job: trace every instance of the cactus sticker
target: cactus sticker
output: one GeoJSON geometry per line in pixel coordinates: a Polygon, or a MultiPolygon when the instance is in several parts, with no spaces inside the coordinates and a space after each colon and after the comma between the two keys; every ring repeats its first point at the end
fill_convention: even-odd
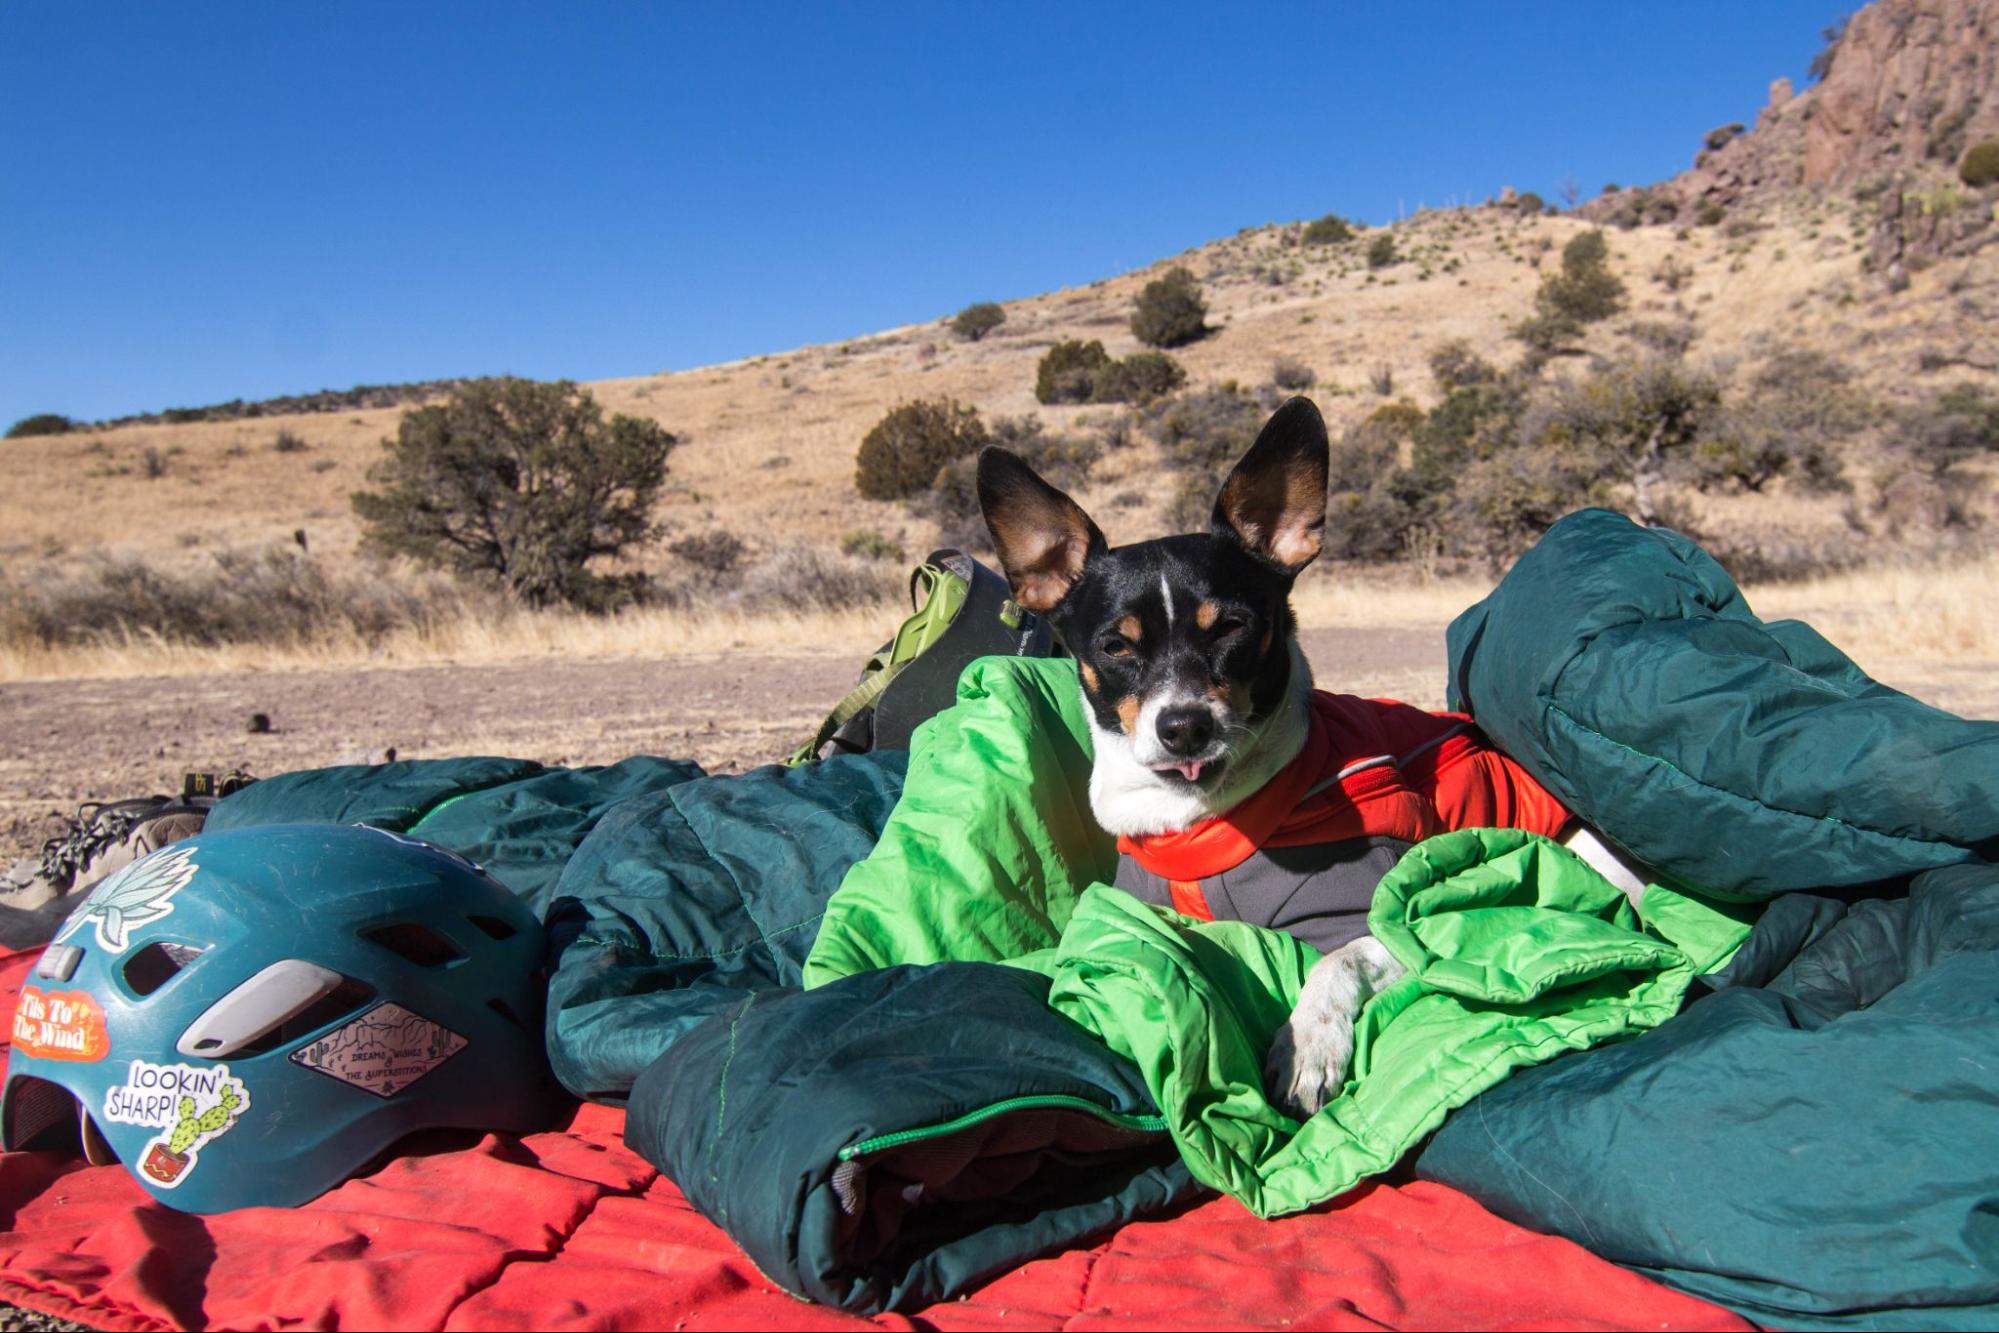
{"type": "Polygon", "coordinates": [[[136,1059],[129,1066],[126,1081],[107,1090],[101,1114],[106,1121],[152,1127],[163,1131],[143,1149],[138,1165],[146,1178],[163,1189],[177,1187],[198,1165],[201,1148],[233,1129],[238,1118],[250,1107],[250,1091],[241,1080],[231,1077],[226,1064],[198,1067],[183,1064],[159,1065],[136,1059]]]}
{"type": "Polygon", "coordinates": [[[98,944],[113,954],[122,953],[131,942],[131,930],[156,922],[173,911],[173,897],[191,881],[198,867],[193,860],[194,847],[169,845],[123,867],[98,884],[69,917],[52,941],[60,945],[93,921],[98,944]]]}

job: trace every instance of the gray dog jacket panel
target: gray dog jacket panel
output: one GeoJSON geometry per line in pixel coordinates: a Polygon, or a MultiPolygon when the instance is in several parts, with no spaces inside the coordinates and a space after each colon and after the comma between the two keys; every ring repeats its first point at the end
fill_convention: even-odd
{"type": "MultiPolygon", "coordinates": [[[[1363,837],[1315,845],[1259,849],[1234,868],[1202,879],[1198,884],[1215,919],[1232,919],[1283,931],[1327,954],[1367,933],[1367,915],[1378,883],[1413,843],[1388,837],[1363,837]]],[[[1129,854],[1120,856],[1115,885],[1147,902],[1181,910],[1167,878],[1149,871],[1129,854]]]]}

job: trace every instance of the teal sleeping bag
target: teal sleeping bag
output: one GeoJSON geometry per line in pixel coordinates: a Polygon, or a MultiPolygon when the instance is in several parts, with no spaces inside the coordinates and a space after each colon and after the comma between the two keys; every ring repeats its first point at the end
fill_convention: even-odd
{"type": "Polygon", "coordinates": [[[1634,1040],[1518,1073],[1451,1116],[1415,1161],[1418,1173],[1462,1189],[1510,1220],[1553,1233],[1771,1326],[1813,1328],[1989,1328],[1999,1321],[1999,870],[1987,862],[1999,824],[1999,724],[1961,720],[1877,684],[1802,624],[1761,624],[1719,566],[1686,539],[1595,510],[1563,519],[1451,633],[1453,695],[1494,739],[1615,840],[1663,870],[1746,897],[1775,898],[1729,966],[1703,980],[1685,1014],[1634,1040]]]}
{"type": "Polygon", "coordinates": [[[1617,513],[1588,509],[1559,520],[1488,597],[1459,616],[1449,628],[1449,707],[1471,713],[1489,738],[1579,814],[1644,862],[1712,893],[1760,899],[1782,892],[1863,885],[1999,855],[1999,722],[1968,722],[1879,684],[1806,624],[1759,621],[1724,569],[1691,540],[1669,530],[1639,527],[1617,513]]]}

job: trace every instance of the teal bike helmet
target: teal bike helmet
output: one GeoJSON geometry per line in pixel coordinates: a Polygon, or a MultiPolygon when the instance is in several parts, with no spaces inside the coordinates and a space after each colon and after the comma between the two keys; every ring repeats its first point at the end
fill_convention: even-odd
{"type": "Polygon", "coordinates": [[[414,839],[362,826],[287,825],[202,834],[160,849],[109,876],[72,912],[21,988],[0,1109],[0,1145],[9,1150],[78,1147],[91,1162],[122,1161],[153,1197],[179,1210],[206,1213],[248,1206],[296,1206],[335,1186],[411,1132],[447,1128],[524,1133],[545,1127],[557,1101],[540,1031],[545,989],[540,922],[514,896],[463,857],[414,839]]]}

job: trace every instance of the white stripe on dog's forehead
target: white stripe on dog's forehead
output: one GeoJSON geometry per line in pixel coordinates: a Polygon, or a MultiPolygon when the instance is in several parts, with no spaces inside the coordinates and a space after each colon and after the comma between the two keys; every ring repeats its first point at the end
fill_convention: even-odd
{"type": "Polygon", "coordinates": [[[1169,632],[1173,622],[1173,599],[1166,572],[1162,569],[1160,584],[1167,626],[1169,632]]]}

